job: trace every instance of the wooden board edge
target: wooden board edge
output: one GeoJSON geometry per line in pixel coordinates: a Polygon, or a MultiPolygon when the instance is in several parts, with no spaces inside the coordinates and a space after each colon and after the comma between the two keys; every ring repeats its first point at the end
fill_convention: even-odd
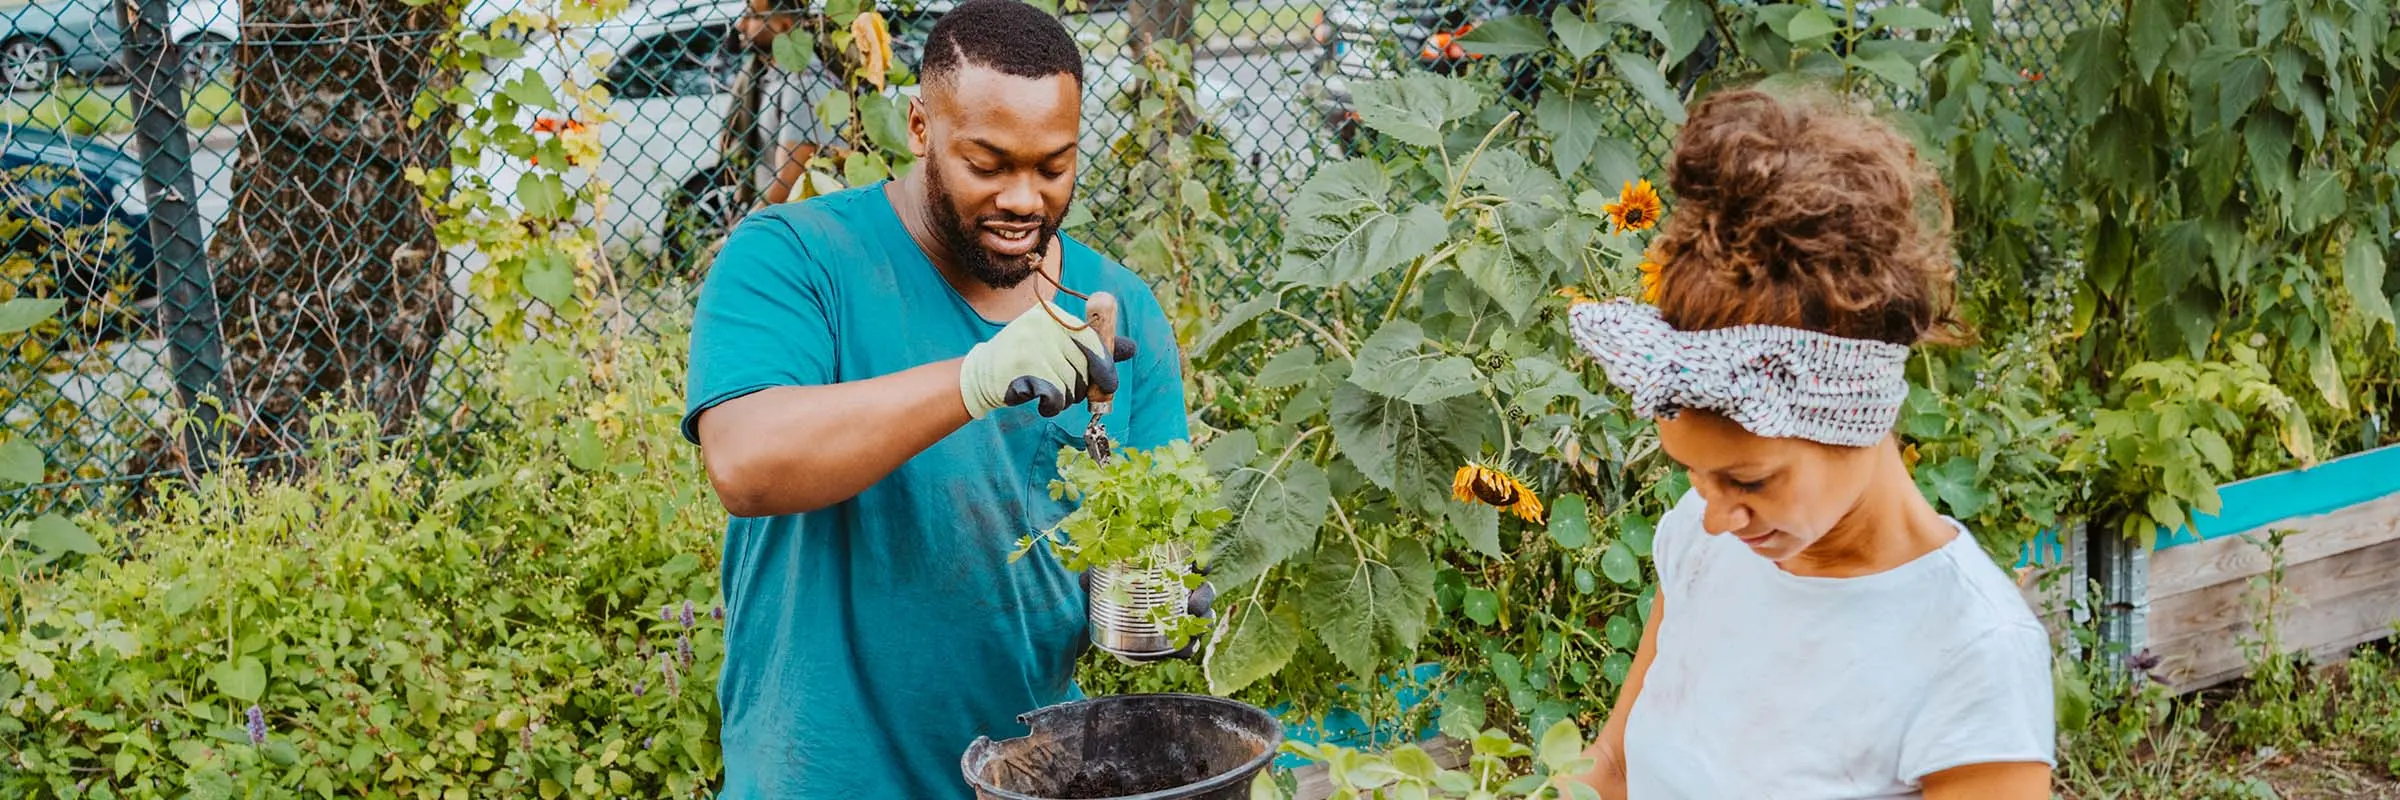
{"type": "MultiPolygon", "coordinates": [[[[2400,492],[2324,514],[2281,521],[2249,533],[2279,530],[2293,531],[2285,539],[2286,566],[2318,560],[2400,539],[2400,492]]],[[[2227,536],[2152,552],[2150,582],[2146,588],[2153,601],[2231,581],[2244,580],[2267,572],[2270,562],[2265,552],[2240,536],[2227,536]]]]}

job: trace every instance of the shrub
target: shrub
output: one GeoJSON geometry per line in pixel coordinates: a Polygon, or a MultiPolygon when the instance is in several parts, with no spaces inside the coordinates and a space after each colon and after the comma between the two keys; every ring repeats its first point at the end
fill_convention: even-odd
{"type": "Polygon", "coordinates": [[[640,345],[531,343],[495,360],[480,391],[502,421],[458,438],[377,443],[369,415],[334,415],[292,478],[257,484],[232,471],[164,491],[138,520],[83,519],[112,561],[24,577],[0,591],[0,744],[0,797],[691,797],[712,784],[719,770],[713,685],[722,649],[714,571],[721,512],[709,496],[693,449],[677,438],[681,358],[640,345]]]}

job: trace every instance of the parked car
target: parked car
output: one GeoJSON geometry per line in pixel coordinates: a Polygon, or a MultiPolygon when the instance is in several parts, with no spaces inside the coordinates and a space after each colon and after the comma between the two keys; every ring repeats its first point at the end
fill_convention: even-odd
{"type": "Polygon", "coordinates": [[[115,70],[121,63],[122,33],[113,0],[35,0],[4,9],[6,32],[0,35],[0,82],[13,92],[39,91],[47,88],[63,73],[94,77],[115,70]]]}
{"type": "Polygon", "coordinates": [[[8,255],[30,257],[54,284],[52,297],[68,300],[68,314],[113,290],[124,290],[118,299],[132,304],[156,297],[156,284],[147,224],[149,209],[140,189],[141,166],[131,154],[97,142],[39,127],[0,124],[0,231],[9,234],[0,245],[8,255]]]}
{"type": "Polygon", "coordinates": [[[232,47],[240,38],[241,10],[237,0],[180,0],[172,10],[168,29],[170,38],[181,45],[184,55],[184,71],[188,84],[199,85],[222,79],[230,80],[232,47]]]}

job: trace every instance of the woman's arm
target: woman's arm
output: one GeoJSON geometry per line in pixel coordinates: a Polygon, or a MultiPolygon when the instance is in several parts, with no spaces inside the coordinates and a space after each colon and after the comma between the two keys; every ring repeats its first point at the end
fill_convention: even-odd
{"type": "Polygon", "coordinates": [[[1921,781],[1925,800],[2047,800],[2053,796],[2051,786],[2051,768],[2042,762],[2008,762],[1965,765],[1929,774],[1921,781]]]}
{"type": "Polygon", "coordinates": [[[1567,781],[1580,782],[1597,790],[1604,800],[1625,800],[1627,793],[1627,776],[1624,755],[1625,726],[1634,703],[1642,688],[1647,672],[1655,654],[1657,634],[1664,616],[1663,596],[1654,596],[1649,616],[1634,659],[1607,721],[1584,755],[1596,762],[1596,766],[1584,775],[1563,777],[1558,785],[1564,795],[1567,781]]]}

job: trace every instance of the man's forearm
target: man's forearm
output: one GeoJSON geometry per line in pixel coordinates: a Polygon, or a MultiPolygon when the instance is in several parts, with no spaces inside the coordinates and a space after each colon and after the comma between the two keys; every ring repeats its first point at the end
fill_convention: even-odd
{"type": "Polygon", "coordinates": [[[821,386],[772,388],[729,401],[702,414],[698,424],[704,462],[722,505],[735,516],[755,517],[814,511],[852,498],[970,420],[958,387],[960,362],[953,359],[869,380],[821,386]]]}

